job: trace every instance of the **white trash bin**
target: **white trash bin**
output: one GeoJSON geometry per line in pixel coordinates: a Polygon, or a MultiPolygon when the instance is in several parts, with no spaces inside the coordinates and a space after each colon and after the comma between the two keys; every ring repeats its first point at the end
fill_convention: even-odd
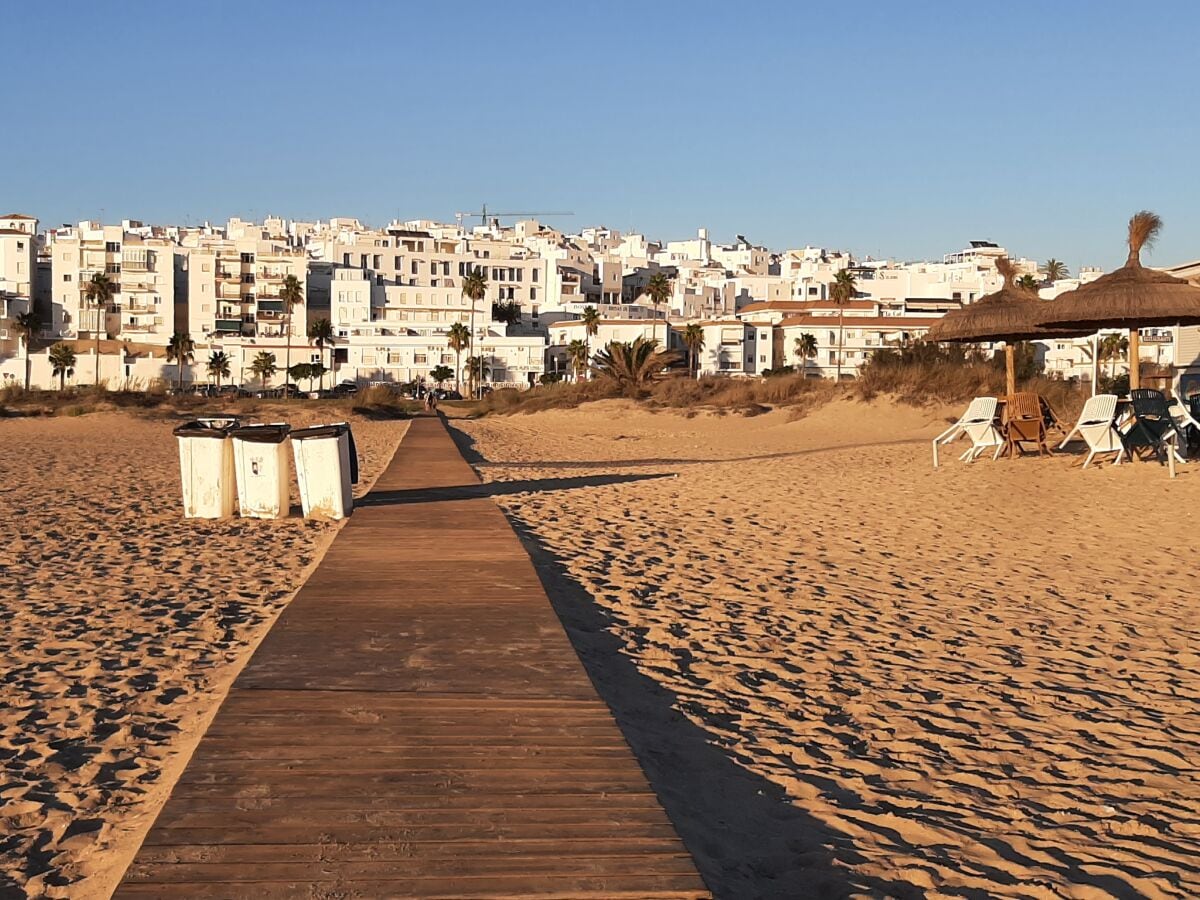
{"type": "Polygon", "coordinates": [[[237,481],[237,488],[240,514],[245,517],[272,519],[285,517],[289,511],[289,456],[287,442],[290,429],[287,424],[276,423],[263,425],[241,425],[231,430],[237,481]]]}
{"type": "Polygon", "coordinates": [[[185,517],[214,519],[232,516],[235,512],[237,495],[232,442],[227,429],[213,426],[200,421],[191,421],[175,428],[174,433],[178,440],[184,512],[185,517]]]}
{"type": "Polygon", "coordinates": [[[352,432],[348,423],[342,422],[293,430],[290,434],[296,466],[298,484],[305,518],[328,520],[339,520],[349,515],[353,507],[352,485],[358,482],[358,459],[352,432]]]}

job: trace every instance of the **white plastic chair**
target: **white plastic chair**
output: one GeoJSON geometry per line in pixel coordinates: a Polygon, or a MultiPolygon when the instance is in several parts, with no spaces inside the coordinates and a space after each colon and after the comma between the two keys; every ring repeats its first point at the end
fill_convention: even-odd
{"type": "MultiPolygon", "coordinates": [[[[1188,446],[1187,439],[1190,431],[1200,435],[1200,424],[1191,413],[1189,404],[1185,398],[1176,394],[1168,397],[1169,409],[1176,423],[1179,435],[1184,439],[1183,450],[1187,452],[1188,446]]],[[[1182,462],[1186,460],[1177,450],[1177,455],[1182,462]]]]}
{"type": "Polygon", "coordinates": [[[1098,453],[1115,452],[1114,465],[1120,465],[1125,449],[1115,423],[1117,396],[1110,394],[1101,394],[1089,398],[1085,404],[1077,422],[1067,440],[1077,433],[1088,446],[1089,452],[1082,468],[1086,468],[1098,453]]]}
{"type": "Polygon", "coordinates": [[[939,466],[938,447],[949,444],[963,436],[969,437],[973,445],[958,457],[964,461],[972,461],[986,450],[1002,445],[1002,438],[994,423],[997,401],[995,397],[978,397],[973,399],[967,409],[957,421],[932,441],[933,461],[934,469],[939,466]]]}

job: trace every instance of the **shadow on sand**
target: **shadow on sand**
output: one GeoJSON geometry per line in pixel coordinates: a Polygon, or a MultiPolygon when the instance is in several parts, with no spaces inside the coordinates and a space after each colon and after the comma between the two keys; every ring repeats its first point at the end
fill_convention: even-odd
{"type": "MultiPolygon", "coordinates": [[[[680,712],[678,696],[638,670],[619,638],[610,631],[606,615],[583,586],[569,574],[563,562],[517,519],[507,517],[532,559],[546,593],[597,690],[610,709],[710,889],[717,898],[835,898],[855,895],[921,900],[926,893],[914,885],[862,876],[847,867],[863,860],[850,838],[810,815],[791,801],[778,785],[744,768],[728,753],[712,743],[710,734],[680,712]]],[[[468,436],[451,427],[450,433],[465,456],[471,443],[468,436]]],[[[467,459],[478,460],[480,455],[472,449],[467,459]]]]}
{"type": "Polygon", "coordinates": [[[467,500],[508,494],[557,491],[673,477],[668,473],[653,474],[616,474],[536,479],[451,486],[387,491],[373,491],[355,503],[359,507],[467,500]]]}

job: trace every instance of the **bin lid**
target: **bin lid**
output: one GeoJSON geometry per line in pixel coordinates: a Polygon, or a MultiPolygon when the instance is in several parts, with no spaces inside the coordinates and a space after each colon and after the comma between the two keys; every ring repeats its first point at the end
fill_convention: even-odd
{"type": "Polygon", "coordinates": [[[350,431],[350,423],[342,422],[307,427],[295,429],[290,432],[290,436],[295,440],[301,440],[309,438],[330,437],[337,437],[350,431]]]}
{"type": "Polygon", "coordinates": [[[219,414],[210,416],[199,416],[196,421],[212,427],[221,428],[227,430],[232,428],[240,424],[240,417],[236,415],[219,414]]]}
{"type": "Polygon", "coordinates": [[[235,439],[247,442],[260,443],[281,443],[289,437],[290,426],[285,423],[242,425],[233,428],[230,432],[235,439]]]}
{"type": "Polygon", "coordinates": [[[216,426],[200,420],[194,420],[182,424],[173,429],[173,434],[178,437],[201,438],[213,438],[222,439],[228,436],[228,431],[227,427],[216,426]]]}

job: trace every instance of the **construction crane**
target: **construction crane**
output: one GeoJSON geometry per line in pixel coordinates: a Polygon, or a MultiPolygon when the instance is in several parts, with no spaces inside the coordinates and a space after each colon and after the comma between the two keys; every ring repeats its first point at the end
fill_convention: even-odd
{"type": "Polygon", "coordinates": [[[475,212],[455,212],[456,224],[461,227],[464,219],[479,216],[481,224],[487,226],[489,218],[498,219],[502,217],[535,217],[558,216],[573,216],[574,212],[489,212],[488,207],[484,204],[481,211],[475,212]]]}

